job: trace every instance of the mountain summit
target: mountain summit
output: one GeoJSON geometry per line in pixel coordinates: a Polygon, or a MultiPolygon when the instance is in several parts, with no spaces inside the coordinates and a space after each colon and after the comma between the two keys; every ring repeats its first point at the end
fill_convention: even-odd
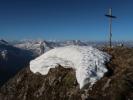
{"type": "Polygon", "coordinates": [[[46,75],[48,72],[50,68],[54,68],[59,65],[63,66],[65,68],[71,68],[75,69],[76,73],[76,77],[78,82],[80,86],[80,88],[82,88],[89,83],[91,87],[97,80],[99,80],[102,76],[103,78],[104,73],[108,71],[107,70],[104,64],[105,64],[105,62],[109,61],[110,56],[108,54],[98,50],[92,47],[86,46],[67,46],[65,47],[59,47],[51,50],[45,53],[39,57],[34,60],[33,59],[30,63],[30,67],[31,71],[35,73],[38,72],[42,74],[42,75],[46,75]]]}
{"type": "MultiPolygon", "coordinates": [[[[31,66],[32,65],[28,66],[16,74],[16,76],[11,79],[5,84],[0,88],[0,100],[133,100],[133,90],[132,92],[133,87],[132,83],[133,83],[133,52],[133,48],[116,48],[108,49],[104,48],[103,51],[108,53],[112,56],[109,62],[104,66],[100,67],[101,69],[106,68],[104,69],[108,69],[108,71],[103,77],[96,81],[90,89],[89,85],[84,87],[85,88],[80,89],[80,82],[79,84],[76,76],[77,72],[76,70],[78,70],[77,66],[65,66],[64,68],[66,57],[70,58],[67,60],[75,58],[76,59],[80,58],[77,55],[68,57],[70,56],[67,55],[71,55],[72,51],[75,54],[79,53],[80,55],[79,49],[73,49],[76,47],[67,47],[70,51],[70,48],[75,50],[72,50],[68,53],[64,52],[64,58],[62,62],[62,58],[58,60],[60,52],[58,54],[54,53],[52,55],[47,54],[47,57],[44,53],[41,57],[37,58],[30,63],[30,64],[34,62],[35,65],[32,70],[31,66]],[[56,61],[60,61],[60,65],[55,63],[55,69],[50,66],[50,62],[47,63],[48,66],[44,66],[47,64],[43,62],[51,61],[51,65],[53,65],[54,64],[53,60],[50,60],[49,57],[53,55],[54,54],[56,55],[56,61]],[[42,72],[41,73],[39,69],[47,69],[50,68],[47,74],[43,73],[47,71],[42,70],[42,72]],[[47,59],[43,59],[42,60],[42,64],[39,58],[44,58],[42,57],[44,56],[49,59],[46,61],[43,61],[47,59]],[[38,61],[36,59],[39,59],[39,63],[38,61]],[[34,69],[36,68],[37,70],[34,69]],[[32,72],[35,71],[34,73],[32,72]]],[[[93,79],[93,75],[94,75],[94,79],[97,78],[98,73],[95,73],[100,71],[99,67],[93,66],[97,69],[92,70],[90,66],[90,65],[82,67],[80,65],[81,71],[89,71],[84,69],[90,69],[91,72],[90,72],[86,74],[93,73],[93,74],[89,77],[93,79]]],[[[98,49],[92,49],[90,53],[90,56],[95,56],[92,58],[94,58],[100,54],[93,51],[97,50],[98,49]]],[[[103,64],[101,59],[97,64],[93,63],[96,59],[90,59],[91,64],[101,66],[100,63],[103,64]]],[[[50,51],[48,52],[58,51],[59,48],[50,51]]],[[[77,65],[79,64],[78,60],[76,61],[77,65]]],[[[84,75],[79,74],[82,78],[84,75]]],[[[103,54],[101,58],[97,57],[100,59],[103,58],[103,54]]],[[[73,60],[70,60],[70,62],[73,62],[73,60]]],[[[104,58],[103,62],[106,61],[104,58]]],[[[102,53],[104,52],[100,51],[102,53]]]]}

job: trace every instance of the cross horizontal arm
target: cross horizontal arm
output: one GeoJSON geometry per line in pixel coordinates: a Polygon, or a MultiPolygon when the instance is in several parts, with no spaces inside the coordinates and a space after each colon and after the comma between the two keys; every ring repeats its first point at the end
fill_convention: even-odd
{"type": "Polygon", "coordinates": [[[104,16],[112,18],[118,18],[115,16],[105,14],[107,15],[104,16]]]}

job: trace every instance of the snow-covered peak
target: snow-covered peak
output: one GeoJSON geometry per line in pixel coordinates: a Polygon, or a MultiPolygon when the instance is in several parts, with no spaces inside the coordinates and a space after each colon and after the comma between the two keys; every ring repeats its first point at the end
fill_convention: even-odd
{"type": "Polygon", "coordinates": [[[29,50],[29,51],[33,52],[34,57],[35,56],[38,56],[51,49],[53,47],[50,47],[47,41],[43,41],[40,40],[36,41],[23,41],[14,45],[14,46],[25,50],[29,50]]]}
{"type": "Polygon", "coordinates": [[[2,39],[0,39],[0,44],[9,45],[8,42],[2,39]]]}
{"type": "Polygon", "coordinates": [[[85,46],[87,45],[83,42],[79,40],[68,40],[67,42],[66,40],[64,44],[67,45],[74,45],[81,46],[85,46]]]}
{"type": "Polygon", "coordinates": [[[0,55],[2,59],[6,60],[7,58],[7,54],[8,54],[7,50],[3,50],[1,51],[0,49],[0,55]]]}
{"type": "Polygon", "coordinates": [[[54,68],[58,66],[59,65],[64,66],[62,67],[68,68],[72,67],[74,70],[75,68],[77,81],[79,84],[81,89],[82,88],[89,83],[91,87],[97,80],[99,80],[102,76],[103,78],[104,73],[108,71],[107,70],[105,66],[105,62],[109,61],[110,57],[107,53],[100,51],[97,49],[92,47],[86,46],[67,46],[65,47],[61,47],[53,49],[45,53],[39,57],[34,60],[33,59],[30,63],[30,70],[34,73],[38,72],[42,74],[42,75],[46,75],[48,72],[50,68],[54,68]]]}
{"type": "Polygon", "coordinates": [[[31,71],[35,72],[33,73],[39,72],[44,75],[46,75],[48,72],[50,68],[54,68],[55,67],[59,64],[64,67],[67,68],[71,67],[75,69],[76,70],[76,74],[77,80],[80,85],[80,88],[82,88],[85,84],[90,83],[93,85],[94,84],[96,80],[100,79],[107,70],[104,65],[105,61],[107,61],[109,60],[109,56],[107,54],[100,51],[91,47],[81,46],[66,46],[68,47],[64,47],[56,48],[47,52],[41,56],[36,59],[32,61],[31,61],[30,65],[31,71]]]}

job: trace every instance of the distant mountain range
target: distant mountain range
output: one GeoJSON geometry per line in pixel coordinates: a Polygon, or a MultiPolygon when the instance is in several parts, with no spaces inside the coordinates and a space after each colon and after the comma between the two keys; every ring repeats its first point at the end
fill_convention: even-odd
{"type": "MultiPolygon", "coordinates": [[[[85,41],[75,40],[59,41],[53,41],[37,40],[26,40],[22,41],[11,41],[10,43],[14,46],[21,49],[27,50],[32,52],[34,57],[38,56],[47,51],[51,49],[56,47],[60,47],[72,45],[87,46],[91,46],[99,48],[103,47],[108,45],[108,42],[104,41],[85,41]]],[[[115,41],[111,44],[113,44],[113,46],[121,46],[123,44],[125,46],[129,47],[133,47],[133,41],[115,41]]]]}
{"type": "Polygon", "coordinates": [[[34,57],[38,56],[47,51],[53,48],[58,47],[66,46],[71,45],[87,45],[87,44],[78,40],[64,41],[52,41],[38,40],[37,41],[33,40],[27,40],[25,41],[19,41],[11,42],[11,44],[18,48],[19,48],[30,51],[32,52],[34,57]]]}

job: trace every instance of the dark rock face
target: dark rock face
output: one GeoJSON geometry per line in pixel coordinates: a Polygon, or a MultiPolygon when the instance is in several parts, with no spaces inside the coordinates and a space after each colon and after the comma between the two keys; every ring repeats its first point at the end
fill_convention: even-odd
{"type": "Polygon", "coordinates": [[[31,57],[31,52],[24,50],[22,50],[18,48],[14,47],[11,45],[10,45],[6,42],[2,40],[0,42],[0,86],[10,78],[16,74],[19,70],[28,64],[31,59],[33,59],[32,55],[31,57]]]}
{"type": "Polygon", "coordinates": [[[94,85],[93,85],[92,89],[87,88],[85,89],[79,89],[79,85],[77,83],[74,70],[70,68],[66,69],[60,66],[54,69],[51,69],[47,75],[41,75],[38,73],[35,74],[30,71],[29,67],[25,68],[18,73],[13,79],[10,79],[5,85],[4,84],[0,90],[0,100],[133,100],[133,49],[131,48],[115,48],[111,50],[105,49],[106,52],[110,53],[111,56],[112,54],[112,59],[110,63],[106,64],[109,70],[109,72],[105,74],[105,76],[94,85]]]}

